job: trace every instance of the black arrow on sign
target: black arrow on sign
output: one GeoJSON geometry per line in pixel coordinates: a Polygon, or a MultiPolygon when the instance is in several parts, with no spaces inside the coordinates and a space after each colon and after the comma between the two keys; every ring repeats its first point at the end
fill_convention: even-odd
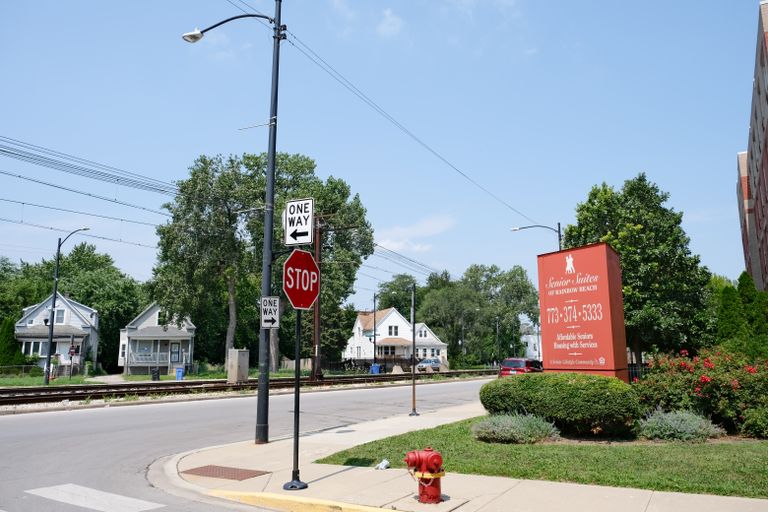
{"type": "Polygon", "coordinates": [[[269,324],[274,325],[277,321],[273,316],[272,318],[266,319],[265,318],[264,323],[268,323],[269,324]]]}
{"type": "Polygon", "coordinates": [[[298,237],[305,237],[309,235],[309,232],[305,231],[299,232],[295,229],[290,235],[290,237],[294,239],[294,241],[298,239],[298,237]]]}

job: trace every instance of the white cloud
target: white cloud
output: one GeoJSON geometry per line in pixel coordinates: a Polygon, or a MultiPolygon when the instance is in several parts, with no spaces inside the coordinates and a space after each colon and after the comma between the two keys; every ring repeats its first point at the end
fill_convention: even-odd
{"type": "Polygon", "coordinates": [[[405,226],[397,226],[377,232],[377,243],[386,248],[397,251],[403,250],[420,253],[431,251],[432,245],[421,242],[421,239],[443,233],[451,229],[455,224],[454,218],[447,216],[432,216],[420,220],[414,224],[405,226]]]}
{"type": "Polygon", "coordinates": [[[399,34],[402,30],[404,22],[401,18],[394,14],[391,9],[388,8],[383,11],[383,18],[379,23],[376,30],[379,35],[383,37],[393,37],[399,34]]]}
{"type": "Polygon", "coordinates": [[[356,12],[347,5],[346,0],[331,0],[332,6],[336,12],[344,18],[350,21],[354,20],[357,16],[356,12]]]}

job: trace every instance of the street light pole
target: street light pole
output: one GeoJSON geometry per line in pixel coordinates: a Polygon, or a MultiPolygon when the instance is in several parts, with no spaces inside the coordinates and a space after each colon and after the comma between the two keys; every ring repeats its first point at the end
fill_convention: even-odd
{"type": "Polygon", "coordinates": [[[373,299],[373,364],[376,364],[376,307],[376,300],[377,296],[374,292],[373,299]]]}
{"type": "Polygon", "coordinates": [[[44,385],[48,385],[50,380],[51,360],[55,315],[55,308],[58,289],[58,280],[60,257],[60,250],[62,245],[69,237],[78,232],[90,230],[88,227],[83,227],[70,232],[64,239],[58,238],[55,264],[53,292],[52,296],[51,309],[48,326],[49,328],[46,360],[44,378],[44,385]]]}
{"type": "MultiPolygon", "coordinates": [[[[277,117],[279,72],[280,41],[285,38],[286,27],[281,24],[281,0],[275,0],[275,14],[274,18],[261,14],[245,14],[229,18],[202,30],[197,29],[182,36],[185,41],[192,43],[199,41],[207,31],[234,20],[244,18],[258,18],[268,20],[273,26],[273,51],[268,153],[264,214],[264,230],[261,297],[271,296],[271,281],[273,253],[274,198],[275,194],[274,186],[275,176],[277,117]]],[[[270,358],[269,329],[259,329],[259,372],[257,398],[257,412],[255,444],[268,443],[269,362],[270,358]]]]}
{"type": "Polygon", "coordinates": [[[540,225],[538,224],[519,227],[514,227],[509,230],[514,232],[532,228],[541,228],[550,230],[556,233],[558,237],[558,251],[562,250],[562,240],[561,225],[559,221],[557,224],[557,228],[545,225],[540,225]]]}

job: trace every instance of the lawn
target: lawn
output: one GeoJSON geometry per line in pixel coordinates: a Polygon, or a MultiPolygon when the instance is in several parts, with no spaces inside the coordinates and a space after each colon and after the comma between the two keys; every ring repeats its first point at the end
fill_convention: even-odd
{"type": "Polygon", "coordinates": [[[530,445],[492,444],[476,441],[469,430],[476,418],[448,425],[380,440],[337,453],[317,462],[356,466],[373,466],[385,457],[391,461],[393,467],[405,467],[402,462],[405,452],[431,446],[443,454],[445,468],[448,474],[452,472],[526,479],[546,480],[669,491],[763,498],[768,498],[768,441],[733,438],[696,444],[631,441],[600,442],[569,440],[530,445]]]}
{"type": "MultiPolygon", "coordinates": [[[[0,376],[0,387],[21,387],[42,386],[44,381],[44,376],[19,376],[0,376]]],[[[54,379],[50,379],[49,384],[54,386],[61,385],[76,385],[89,384],[89,382],[85,382],[85,378],[80,375],[75,375],[70,378],[66,376],[60,376],[54,379]]]]}

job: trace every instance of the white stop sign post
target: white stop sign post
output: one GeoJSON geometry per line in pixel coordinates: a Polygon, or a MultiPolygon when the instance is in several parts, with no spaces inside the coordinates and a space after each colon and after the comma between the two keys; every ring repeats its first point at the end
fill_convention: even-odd
{"type": "Polygon", "coordinates": [[[282,487],[286,490],[296,490],[306,488],[308,484],[300,481],[298,463],[299,445],[300,378],[301,311],[310,309],[318,297],[320,286],[320,271],[311,253],[301,250],[295,249],[286,260],[283,269],[283,290],[289,301],[296,311],[294,369],[295,367],[294,400],[294,435],[292,480],[282,487]]]}

